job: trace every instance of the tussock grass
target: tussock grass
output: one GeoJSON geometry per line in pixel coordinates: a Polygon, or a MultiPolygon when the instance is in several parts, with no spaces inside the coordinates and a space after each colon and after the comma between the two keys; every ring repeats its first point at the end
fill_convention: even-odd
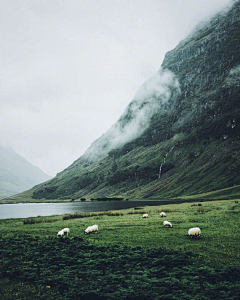
{"type": "Polygon", "coordinates": [[[145,211],[130,211],[126,214],[130,215],[139,214],[144,214],[148,212],[145,211]]]}
{"type": "Polygon", "coordinates": [[[158,210],[159,214],[161,212],[169,213],[170,212],[175,212],[173,211],[177,212],[177,210],[175,210],[167,208],[163,208],[162,210],[158,210]]]}
{"type": "Polygon", "coordinates": [[[108,211],[106,212],[89,213],[76,213],[67,215],[63,217],[63,220],[66,220],[80,218],[96,217],[101,216],[121,216],[124,214],[121,212],[108,211]]]}
{"type": "Polygon", "coordinates": [[[24,226],[25,225],[30,224],[35,224],[46,223],[50,223],[55,222],[55,220],[47,219],[27,219],[23,221],[24,226]]]}

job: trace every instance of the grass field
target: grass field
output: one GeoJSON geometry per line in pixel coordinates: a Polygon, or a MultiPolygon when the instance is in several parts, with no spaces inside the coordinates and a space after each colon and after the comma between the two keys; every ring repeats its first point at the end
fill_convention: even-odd
{"type": "Polygon", "coordinates": [[[178,299],[239,299],[240,289],[240,201],[234,200],[210,201],[209,202],[176,204],[160,206],[151,206],[112,212],[90,213],[65,216],[60,216],[5,220],[0,220],[0,295],[1,299],[178,299]],[[188,228],[197,226],[201,227],[202,235],[200,239],[190,239],[187,235],[188,228]],[[99,234],[84,235],[84,230],[88,225],[99,224],[99,234]],[[57,238],[57,232],[64,227],[69,227],[71,231],[69,237],[57,238]],[[165,219],[173,223],[173,228],[164,228],[162,224],[165,219]],[[167,218],[159,218],[160,211],[166,211],[167,218]],[[148,219],[143,219],[142,214],[146,212],[150,215],[148,219]]]}

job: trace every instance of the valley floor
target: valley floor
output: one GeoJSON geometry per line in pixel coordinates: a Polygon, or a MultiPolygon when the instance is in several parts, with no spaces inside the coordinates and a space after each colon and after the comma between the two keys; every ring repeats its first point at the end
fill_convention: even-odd
{"type": "Polygon", "coordinates": [[[240,200],[222,200],[207,202],[174,204],[170,205],[138,207],[133,209],[98,213],[90,213],[60,216],[4,220],[0,220],[0,291],[1,299],[144,299],[238,299],[240,292],[240,200]],[[187,233],[189,228],[199,226],[202,231],[201,239],[190,239],[187,233]],[[85,227],[98,223],[99,234],[84,235],[85,227]],[[57,232],[64,227],[70,227],[70,237],[57,238],[57,232]],[[163,228],[163,220],[168,220],[173,224],[173,228],[163,228]],[[167,218],[160,218],[160,211],[166,211],[167,218]],[[142,218],[143,213],[149,213],[147,220],[142,218]]]}

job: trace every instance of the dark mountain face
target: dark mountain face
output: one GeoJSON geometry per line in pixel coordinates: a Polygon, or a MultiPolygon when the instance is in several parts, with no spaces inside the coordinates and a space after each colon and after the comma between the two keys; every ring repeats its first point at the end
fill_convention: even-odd
{"type": "Polygon", "coordinates": [[[173,197],[203,193],[233,186],[240,183],[240,46],[240,1],[236,1],[230,10],[216,16],[207,24],[197,29],[174,49],[166,54],[164,61],[158,73],[142,86],[118,122],[106,133],[96,141],[92,145],[83,156],[49,182],[39,186],[31,191],[32,198],[49,198],[102,197],[122,196],[128,198],[173,197]]]}
{"type": "Polygon", "coordinates": [[[239,1],[229,13],[216,16],[207,27],[201,29],[184,41],[175,49],[167,54],[163,63],[163,67],[168,69],[177,74],[181,87],[182,93],[177,102],[175,103],[176,107],[177,119],[173,127],[176,130],[183,130],[188,133],[196,130],[197,134],[206,139],[223,137],[223,135],[232,136],[239,131],[239,89],[240,53],[239,26],[240,18],[239,1]]]}
{"type": "Polygon", "coordinates": [[[0,146],[0,199],[16,194],[25,190],[31,188],[35,185],[41,183],[50,179],[51,177],[42,172],[40,169],[34,166],[15,152],[15,151],[0,146]]]}

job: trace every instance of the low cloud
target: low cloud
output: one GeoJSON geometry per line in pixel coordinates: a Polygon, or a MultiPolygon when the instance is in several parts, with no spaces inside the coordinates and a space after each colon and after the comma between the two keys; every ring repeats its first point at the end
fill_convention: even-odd
{"type": "Polygon", "coordinates": [[[233,77],[238,76],[240,76],[240,65],[237,66],[231,69],[229,75],[231,76],[235,76],[233,77]]]}
{"type": "Polygon", "coordinates": [[[174,73],[166,69],[160,69],[157,73],[143,84],[138,91],[133,99],[127,107],[120,118],[110,129],[91,145],[91,146],[86,152],[84,156],[90,160],[94,160],[102,158],[106,156],[110,150],[119,148],[138,137],[148,128],[152,116],[157,112],[161,112],[161,109],[165,103],[167,103],[172,96],[180,93],[180,85],[178,80],[174,73]]]}

